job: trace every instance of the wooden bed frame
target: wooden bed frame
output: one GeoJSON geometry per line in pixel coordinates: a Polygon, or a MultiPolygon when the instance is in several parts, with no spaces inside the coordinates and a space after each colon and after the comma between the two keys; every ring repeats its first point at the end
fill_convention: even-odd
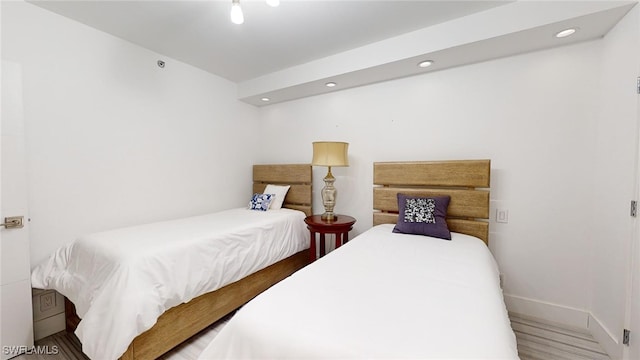
{"type": "Polygon", "coordinates": [[[378,185],[373,189],[374,205],[373,224],[396,223],[398,218],[397,194],[402,193],[415,196],[427,196],[450,195],[451,199],[447,214],[447,225],[451,231],[471,235],[479,238],[488,244],[489,230],[488,218],[489,214],[490,160],[455,160],[453,161],[402,162],[380,162],[374,163],[374,185],[378,185]]]}
{"type": "MultiPolygon", "coordinates": [[[[308,249],[302,251],[222,288],[202,295],[168,310],[159,317],[157,323],[149,330],[135,338],[121,358],[123,360],[138,360],[155,359],[243,305],[254,297],[309,263],[308,249]]],[[[253,193],[262,193],[267,184],[284,184],[291,185],[284,202],[283,207],[300,210],[311,216],[312,210],[312,166],[307,164],[287,164],[283,165],[253,165],[253,193]]],[[[80,321],[73,304],[65,298],[66,330],[72,333],[80,321]]]]}

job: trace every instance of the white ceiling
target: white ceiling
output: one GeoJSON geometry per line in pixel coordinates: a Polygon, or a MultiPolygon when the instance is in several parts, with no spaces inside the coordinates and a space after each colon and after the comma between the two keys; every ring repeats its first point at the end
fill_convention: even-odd
{"type": "Polygon", "coordinates": [[[240,0],[246,21],[241,25],[231,24],[229,17],[231,0],[184,0],[126,1],[104,0],[83,1],[33,0],[34,4],[157,52],[192,65],[237,83],[239,99],[255,105],[266,105],[260,98],[269,97],[273,103],[454,66],[603,36],[637,1],[509,1],[345,0],[281,0],[280,7],[272,8],[262,0],[240,0]],[[551,34],[563,26],[579,26],[580,30],[575,37],[558,42],[551,34]],[[435,59],[436,64],[427,70],[416,69],[415,63],[423,58],[435,59]],[[340,85],[331,90],[323,86],[330,79],[340,85]]]}

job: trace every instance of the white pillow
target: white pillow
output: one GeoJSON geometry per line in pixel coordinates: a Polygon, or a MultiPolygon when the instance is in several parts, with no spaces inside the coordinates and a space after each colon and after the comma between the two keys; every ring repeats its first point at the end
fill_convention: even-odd
{"type": "Polygon", "coordinates": [[[291,185],[278,185],[268,184],[263,192],[266,194],[273,194],[276,196],[272,200],[269,209],[280,209],[282,206],[287,193],[291,185]]]}

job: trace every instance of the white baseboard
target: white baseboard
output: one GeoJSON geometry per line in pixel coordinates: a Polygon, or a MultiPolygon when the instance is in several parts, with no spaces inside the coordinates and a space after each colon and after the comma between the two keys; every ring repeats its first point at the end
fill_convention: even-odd
{"type": "Polygon", "coordinates": [[[623,359],[623,347],[620,343],[620,338],[616,336],[596,317],[588,311],[547,302],[522,297],[508,294],[504,294],[505,303],[507,307],[508,311],[524,315],[542,319],[562,325],[585,330],[590,333],[593,337],[602,347],[612,359],[623,359]]]}
{"type": "Polygon", "coordinates": [[[581,329],[588,330],[589,326],[589,319],[590,313],[584,310],[570,307],[562,305],[541,301],[508,294],[503,294],[508,311],[524,315],[538,318],[563,325],[581,329]]]}
{"type": "Polygon", "coordinates": [[[589,314],[590,317],[589,322],[589,330],[595,340],[597,340],[602,347],[612,359],[623,359],[623,348],[620,343],[620,340],[592,314],[589,314]]]}

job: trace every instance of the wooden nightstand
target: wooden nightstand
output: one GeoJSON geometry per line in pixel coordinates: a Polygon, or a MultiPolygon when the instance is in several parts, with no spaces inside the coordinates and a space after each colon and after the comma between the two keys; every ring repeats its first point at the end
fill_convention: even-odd
{"type": "Polygon", "coordinates": [[[337,214],[335,220],[330,221],[322,220],[321,215],[314,215],[306,217],[304,221],[310,231],[311,238],[310,249],[310,261],[316,261],[316,233],[320,233],[320,257],[325,256],[325,234],[335,234],[335,248],[337,248],[348,241],[348,233],[352,228],[357,219],[350,216],[337,214]]]}

